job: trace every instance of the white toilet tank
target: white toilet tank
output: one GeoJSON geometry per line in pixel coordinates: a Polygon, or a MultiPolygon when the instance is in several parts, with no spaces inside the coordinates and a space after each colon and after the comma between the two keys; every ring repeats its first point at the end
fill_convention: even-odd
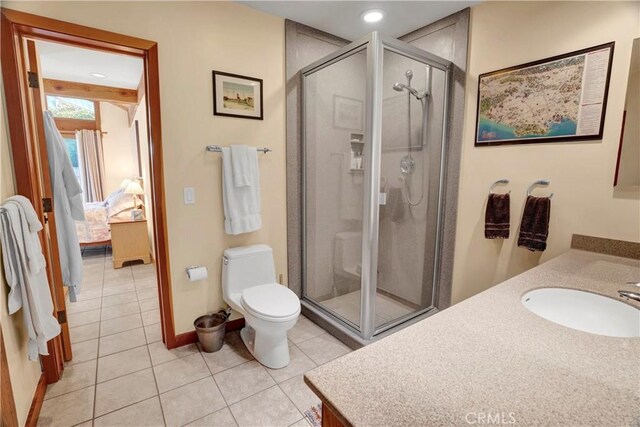
{"type": "Polygon", "coordinates": [[[272,248],[263,244],[243,247],[229,248],[224,251],[222,275],[222,284],[223,296],[226,300],[228,295],[240,293],[247,288],[259,285],[276,283],[275,270],[272,248]]]}

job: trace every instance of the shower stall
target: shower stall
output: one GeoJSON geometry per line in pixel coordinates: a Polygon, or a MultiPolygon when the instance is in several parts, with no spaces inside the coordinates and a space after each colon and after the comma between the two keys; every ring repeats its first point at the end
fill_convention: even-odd
{"type": "Polygon", "coordinates": [[[438,288],[448,114],[452,65],[449,61],[399,41],[374,33],[348,45],[302,69],[303,207],[302,264],[302,306],[363,344],[434,312],[438,288]]]}

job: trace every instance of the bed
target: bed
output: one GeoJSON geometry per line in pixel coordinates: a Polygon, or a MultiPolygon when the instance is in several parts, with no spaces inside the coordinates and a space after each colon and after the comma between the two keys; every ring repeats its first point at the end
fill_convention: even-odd
{"type": "Polygon", "coordinates": [[[81,247],[102,246],[111,245],[111,236],[109,226],[109,221],[114,218],[127,219],[131,217],[131,211],[134,207],[131,195],[125,194],[123,189],[119,189],[110,194],[104,201],[83,203],[84,207],[86,221],[76,221],[77,236],[81,247]]]}

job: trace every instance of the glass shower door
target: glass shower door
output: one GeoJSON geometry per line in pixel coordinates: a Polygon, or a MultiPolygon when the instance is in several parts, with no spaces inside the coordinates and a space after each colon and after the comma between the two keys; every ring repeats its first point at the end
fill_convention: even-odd
{"type": "Polygon", "coordinates": [[[305,297],[356,330],[361,329],[361,292],[362,224],[366,161],[365,150],[370,149],[366,146],[364,130],[367,72],[366,44],[313,70],[304,77],[303,131],[304,135],[304,182],[303,277],[305,297]]]}

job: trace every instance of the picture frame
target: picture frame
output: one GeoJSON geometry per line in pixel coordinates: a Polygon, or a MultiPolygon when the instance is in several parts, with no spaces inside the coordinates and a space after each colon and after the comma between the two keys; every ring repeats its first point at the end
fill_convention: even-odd
{"type": "Polygon", "coordinates": [[[212,72],[213,88],[213,109],[214,115],[258,120],[263,120],[263,80],[261,79],[213,70],[212,72]]]}
{"type": "Polygon", "coordinates": [[[482,74],[478,80],[475,147],[512,144],[582,141],[587,140],[602,140],[614,49],[614,41],[560,55],[482,74]]]}
{"type": "Polygon", "coordinates": [[[347,130],[362,131],[363,127],[363,101],[338,95],[334,95],[333,100],[333,124],[334,128],[347,129],[347,130]]]}

